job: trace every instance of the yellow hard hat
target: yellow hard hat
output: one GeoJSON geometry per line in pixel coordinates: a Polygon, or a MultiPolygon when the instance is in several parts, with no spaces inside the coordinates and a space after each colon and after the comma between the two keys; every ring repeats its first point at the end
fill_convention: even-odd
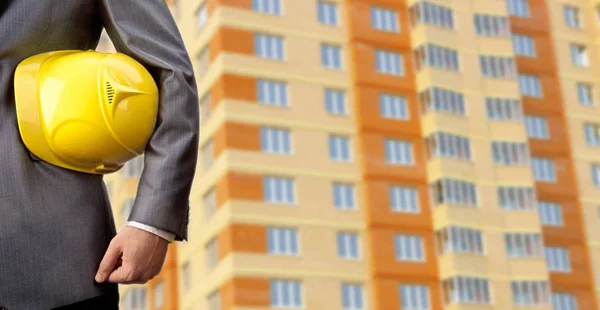
{"type": "Polygon", "coordinates": [[[142,154],[155,128],[158,111],[158,89],[150,73],[139,63],[130,57],[120,53],[109,54],[93,51],[68,50],[44,53],[23,60],[16,69],[14,80],[15,100],[18,124],[21,137],[28,150],[42,160],[56,166],[85,173],[104,174],[117,171],[128,161],[142,154]]]}

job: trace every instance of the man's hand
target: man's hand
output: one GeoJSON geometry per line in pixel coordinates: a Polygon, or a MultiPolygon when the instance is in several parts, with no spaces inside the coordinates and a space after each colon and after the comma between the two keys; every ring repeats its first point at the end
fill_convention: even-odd
{"type": "Polygon", "coordinates": [[[101,263],[95,279],[99,283],[106,281],[123,284],[143,284],[155,277],[160,271],[164,263],[168,247],[168,242],[158,236],[151,233],[134,227],[126,226],[112,240],[101,263]]]}

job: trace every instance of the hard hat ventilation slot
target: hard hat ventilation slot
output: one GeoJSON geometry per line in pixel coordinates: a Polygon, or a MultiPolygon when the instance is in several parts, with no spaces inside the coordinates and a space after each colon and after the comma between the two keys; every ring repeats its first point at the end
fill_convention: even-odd
{"type": "Polygon", "coordinates": [[[106,82],[106,89],[108,101],[109,104],[112,104],[114,98],[115,92],[110,82],[106,82]]]}

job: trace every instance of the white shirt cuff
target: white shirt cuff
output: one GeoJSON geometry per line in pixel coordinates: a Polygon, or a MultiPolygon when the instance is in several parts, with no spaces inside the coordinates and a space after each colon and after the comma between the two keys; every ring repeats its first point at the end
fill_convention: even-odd
{"type": "Polygon", "coordinates": [[[131,226],[149,232],[158,236],[168,241],[169,242],[173,242],[175,238],[175,234],[159,229],[140,223],[132,221],[128,221],[130,222],[127,222],[127,226],[131,226]]]}

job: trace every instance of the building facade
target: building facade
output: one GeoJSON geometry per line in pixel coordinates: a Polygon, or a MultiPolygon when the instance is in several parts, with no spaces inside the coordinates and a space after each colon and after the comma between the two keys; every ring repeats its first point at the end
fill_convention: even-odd
{"type": "MultiPolygon", "coordinates": [[[[600,310],[600,123],[596,77],[600,71],[598,48],[600,0],[180,0],[171,4],[196,70],[201,114],[200,156],[193,190],[188,242],[173,244],[163,273],[148,285],[122,287],[124,309],[237,310],[287,308],[360,310],[509,309],[600,310]]],[[[118,224],[123,226],[142,166],[140,158],[115,175],[107,178],[118,224]]]]}

